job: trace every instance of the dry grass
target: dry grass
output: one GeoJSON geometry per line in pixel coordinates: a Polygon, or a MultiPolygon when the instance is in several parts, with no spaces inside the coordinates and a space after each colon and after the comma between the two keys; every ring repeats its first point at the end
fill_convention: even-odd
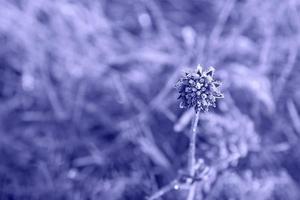
{"type": "MultiPolygon", "coordinates": [[[[207,0],[170,1],[140,0],[120,1],[115,0],[49,1],[21,0],[0,0],[0,199],[26,199],[30,200],[45,199],[85,199],[126,200],[143,199],[167,184],[185,169],[192,112],[179,110],[174,85],[184,67],[192,67],[199,63],[205,66],[212,65],[217,69],[219,77],[224,83],[225,98],[214,113],[203,115],[200,120],[197,154],[211,169],[206,180],[197,185],[198,198],[209,199],[299,199],[300,165],[299,151],[300,117],[299,68],[299,2],[295,0],[280,1],[240,0],[211,1],[207,0]]],[[[170,191],[163,199],[185,199],[186,190],[170,191]]]]}

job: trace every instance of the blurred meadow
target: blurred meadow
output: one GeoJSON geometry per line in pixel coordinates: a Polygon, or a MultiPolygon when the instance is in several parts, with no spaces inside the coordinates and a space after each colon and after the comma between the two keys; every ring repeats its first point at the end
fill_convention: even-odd
{"type": "MultiPolygon", "coordinates": [[[[197,200],[300,200],[300,194],[300,89],[299,47],[300,37],[300,0],[294,0],[109,0],[0,0],[0,200],[143,200],[170,183],[186,170],[189,139],[193,110],[180,109],[175,84],[184,70],[194,68],[199,64],[205,67],[212,66],[216,68],[216,77],[223,82],[222,88],[225,98],[217,104],[217,108],[200,116],[197,140],[197,155],[210,170],[197,185],[197,200]]],[[[163,195],[161,200],[186,200],[187,190],[174,189],[163,195]]]]}

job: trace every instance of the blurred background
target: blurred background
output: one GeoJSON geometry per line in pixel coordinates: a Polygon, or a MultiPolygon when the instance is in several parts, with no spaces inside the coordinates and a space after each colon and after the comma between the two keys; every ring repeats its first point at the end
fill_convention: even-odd
{"type": "MultiPolygon", "coordinates": [[[[185,69],[194,68],[198,65],[216,67],[216,78],[223,82],[222,88],[225,98],[219,102],[217,108],[200,116],[197,141],[197,157],[202,159],[209,170],[205,180],[200,181],[197,187],[197,199],[214,200],[300,200],[300,166],[300,103],[299,78],[300,0],[221,0],[32,0],[0,0],[0,200],[143,200],[174,180],[186,170],[190,127],[194,111],[180,109],[174,85],[185,69]]],[[[166,200],[186,200],[187,191],[178,189],[167,192],[161,199],[166,200]]]]}

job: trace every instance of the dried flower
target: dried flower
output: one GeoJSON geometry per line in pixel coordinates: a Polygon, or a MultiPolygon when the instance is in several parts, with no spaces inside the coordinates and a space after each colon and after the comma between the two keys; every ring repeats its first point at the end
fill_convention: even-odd
{"type": "Polygon", "coordinates": [[[186,72],[184,76],[180,79],[176,85],[177,90],[178,88],[179,95],[178,99],[182,100],[181,101],[180,106],[182,108],[189,108],[194,107],[196,112],[200,111],[205,112],[209,110],[209,107],[216,107],[216,99],[223,98],[223,94],[220,91],[219,87],[222,83],[220,81],[216,81],[213,76],[215,69],[211,67],[205,70],[200,66],[198,66],[195,72],[186,72]]]}

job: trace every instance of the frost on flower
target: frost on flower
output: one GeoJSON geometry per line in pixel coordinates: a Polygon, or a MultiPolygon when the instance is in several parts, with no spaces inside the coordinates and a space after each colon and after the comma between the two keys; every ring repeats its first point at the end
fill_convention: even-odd
{"type": "Polygon", "coordinates": [[[181,101],[180,106],[182,108],[189,108],[194,107],[196,112],[204,112],[208,111],[210,107],[216,107],[216,102],[218,98],[223,98],[223,94],[221,92],[219,88],[221,84],[221,82],[214,79],[214,72],[215,68],[211,67],[205,70],[200,66],[193,72],[186,72],[184,76],[177,82],[176,87],[178,89],[179,95],[178,99],[182,100],[181,101]]]}

